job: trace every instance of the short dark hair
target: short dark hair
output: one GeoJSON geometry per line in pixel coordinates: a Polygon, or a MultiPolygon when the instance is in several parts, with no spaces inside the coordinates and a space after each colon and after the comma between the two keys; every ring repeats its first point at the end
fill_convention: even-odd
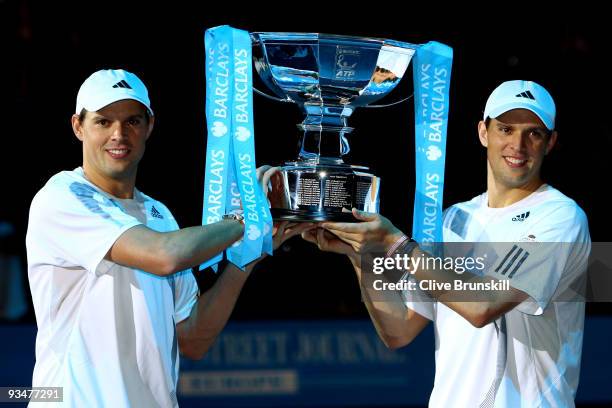
{"type": "MultiPolygon", "coordinates": [[[[87,110],[83,108],[79,114],[79,122],[81,122],[82,123],[85,119],[86,115],[88,111],[87,110]]],[[[150,120],[150,115],[148,110],[145,106],[144,110],[144,114],[145,120],[148,124],[150,120]]]]}

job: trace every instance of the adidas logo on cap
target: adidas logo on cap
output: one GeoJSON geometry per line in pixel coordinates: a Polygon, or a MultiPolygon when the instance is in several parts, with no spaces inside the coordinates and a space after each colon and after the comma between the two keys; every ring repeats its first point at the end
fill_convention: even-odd
{"type": "Polygon", "coordinates": [[[113,85],[113,88],[123,88],[132,89],[132,87],[124,80],[122,80],[113,85]]]}
{"type": "Polygon", "coordinates": [[[535,100],[535,98],[532,93],[528,90],[524,92],[522,92],[516,95],[516,97],[528,98],[529,99],[535,100]]]}

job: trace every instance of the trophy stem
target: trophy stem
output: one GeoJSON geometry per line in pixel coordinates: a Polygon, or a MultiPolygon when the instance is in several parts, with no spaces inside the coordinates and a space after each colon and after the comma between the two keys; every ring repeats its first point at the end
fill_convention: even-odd
{"type": "Polygon", "coordinates": [[[353,128],[345,127],[334,127],[310,125],[306,125],[302,123],[297,126],[302,130],[303,134],[300,146],[299,160],[311,162],[316,164],[320,163],[331,164],[343,164],[342,155],[346,154],[350,149],[345,135],[351,132],[353,128]]]}
{"type": "Polygon", "coordinates": [[[303,122],[297,127],[304,132],[300,144],[299,160],[317,163],[338,164],[343,164],[342,156],[348,153],[350,149],[346,135],[352,132],[353,128],[347,126],[347,119],[354,110],[343,106],[328,106],[313,104],[305,104],[304,109],[307,115],[303,122]]]}

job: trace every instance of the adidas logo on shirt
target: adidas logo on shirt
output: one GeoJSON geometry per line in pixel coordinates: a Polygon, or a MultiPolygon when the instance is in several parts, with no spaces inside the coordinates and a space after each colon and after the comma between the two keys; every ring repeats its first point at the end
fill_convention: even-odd
{"type": "Polygon", "coordinates": [[[528,90],[529,91],[522,92],[514,96],[521,98],[526,98],[530,99],[535,100],[535,98],[532,93],[528,90]]]}
{"type": "Polygon", "coordinates": [[[124,80],[122,80],[114,85],[113,84],[113,88],[123,88],[132,89],[132,87],[124,80]]]}
{"type": "Polygon", "coordinates": [[[152,207],[151,212],[151,216],[156,218],[163,219],[163,217],[159,211],[153,206],[152,207]]]}
{"type": "Polygon", "coordinates": [[[528,212],[520,214],[512,218],[512,221],[516,221],[520,222],[524,221],[529,217],[530,213],[529,210],[528,212]]]}

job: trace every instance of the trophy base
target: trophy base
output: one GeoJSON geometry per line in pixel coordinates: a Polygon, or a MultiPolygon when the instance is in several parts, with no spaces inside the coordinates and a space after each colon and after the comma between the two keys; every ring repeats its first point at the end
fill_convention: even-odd
{"type": "Polygon", "coordinates": [[[369,173],[365,167],[342,164],[322,164],[305,161],[287,162],[280,170],[280,177],[275,182],[270,197],[272,219],[277,221],[282,220],[296,222],[319,222],[323,221],[346,222],[359,222],[350,212],[352,208],[367,212],[377,213],[379,206],[379,189],[380,179],[369,173]]]}
{"type": "Polygon", "coordinates": [[[341,213],[319,212],[314,212],[298,210],[271,208],[272,218],[276,221],[307,222],[321,222],[325,221],[338,222],[360,222],[350,213],[341,213]]]}

